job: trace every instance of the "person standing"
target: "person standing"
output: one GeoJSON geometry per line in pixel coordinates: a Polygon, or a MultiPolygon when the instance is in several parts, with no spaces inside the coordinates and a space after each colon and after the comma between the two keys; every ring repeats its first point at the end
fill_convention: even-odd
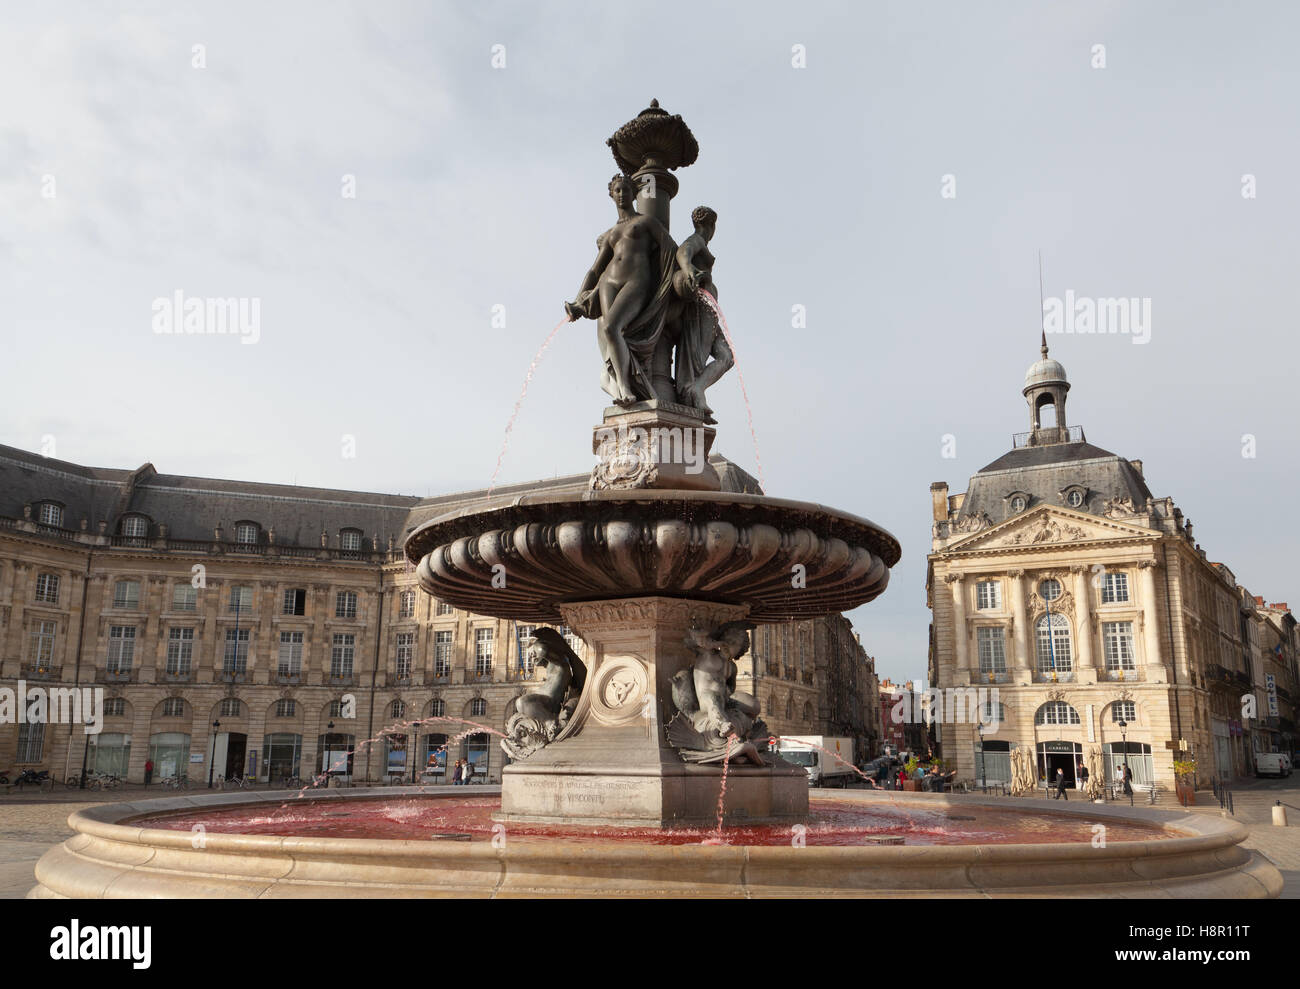
{"type": "Polygon", "coordinates": [[[152,759],[148,759],[145,764],[144,769],[144,781],[146,788],[150,785],[152,777],[154,765],[152,759]]]}
{"type": "Polygon", "coordinates": [[[455,763],[452,779],[452,785],[461,785],[462,769],[462,765],[461,760],[457,759],[455,763]]]}
{"type": "Polygon", "coordinates": [[[1076,787],[1082,793],[1086,794],[1088,788],[1089,772],[1084,762],[1080,760],[1077,771],[1076,780],[1076,787]]]}
{"type": "Polygon", "coordinates": [[[1131,769],[1125,761],[1123,768],[1123,772],[1122,776],[1123,782],[1123,794],[1131,796],[1133,792],[1131,783],[1132,779],[1131,769]]]}
{"type": "Polygon", "coordinates": [[[1065,780],[1063,768],[1058,767],[1056,781],[1056,791],[1054,799],[1065,798],[1068,802],[1068,796],[1065,789],[1065,780]]]}

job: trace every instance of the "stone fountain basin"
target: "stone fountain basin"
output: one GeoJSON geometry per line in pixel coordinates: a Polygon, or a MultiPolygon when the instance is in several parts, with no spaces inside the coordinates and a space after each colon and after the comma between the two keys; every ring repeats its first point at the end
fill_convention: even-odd
{"type": "Polygon", "coordinates": [[[631,597],[666,596],[750,606],[749,618],[762,623],[808,618],[855,609],[881,594],[902,551],[894,536],[867,520],[817,504],[738,493],[665,490],[636,490],[529,494],[464,508],[428,521],[411,532],[404,544],[405,557],[416,565],[423,590],[460,609],[484,615],[563,625],[560,604],[631,597]]]}
{"type": "MultiPolygon", "coordinates": [[[[1265,859],[1240,844],[1248,832],[1236,821],[1202,814],[1096,805],[1053,807],[1051,814],[1159,825],[1169,830],[1170,838],[1111,842],[1099,849],[1089,843],[834,847],[782,847],[553,843],[386,840],[222,834],[142,828],[131,821],[162,813],[286,803],[285,793],[241,793],[112,804],[74,812],[68,819],[76,834],[44,855],[36,867],[37,884],[28,897],[125,898],[287,898],[627,896],[634,897],[736,896],[741,897],[827,896],[984,898],[995,897],[1264,898],[1280,895],[1283,876],[1265,859]]],[[[851,802],[887,801],[920,809],[984,807],[1042,813],[1042,801],[969,795],[887,794],[858,791],[836,796],[851,802]]],[[[395,796],[393,787],[321,792],[305,799],[336,802],[342,810],[353,800],[395,796]]],[[[403,798],[440,799],[464,796],[449,789],[446,793],[399,792],[403,798]]],[[[495,794],[500,788],[481,787],[475,795],[495,794]]]]}

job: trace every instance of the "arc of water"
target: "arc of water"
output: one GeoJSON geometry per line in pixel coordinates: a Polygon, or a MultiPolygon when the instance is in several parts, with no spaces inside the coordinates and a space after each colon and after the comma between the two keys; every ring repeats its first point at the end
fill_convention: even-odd
{"type": "Polygon", "coordinates": [[[754,447],[760,483],[766,493],[767,489],[752,413],[752,407],[749,401],[744,377],[736,347],[725,318],[715,297],[705,289],[701,288],[697,290],[701,298],[715,315],[733,356],[747,413],[748,423],[754,447]]]}
{"type": "Polygon", "coordinates": [[[527,371],[520,394],[506,427],[502,448],[499,454],[487,493],[489,497],[494,490],[501,467],[508,448],[512,431],[533,376],[546,351],[550,346],[561,327],[573,321],[573,316],[566,315],[550,332],[537,352],[527,371]]]}

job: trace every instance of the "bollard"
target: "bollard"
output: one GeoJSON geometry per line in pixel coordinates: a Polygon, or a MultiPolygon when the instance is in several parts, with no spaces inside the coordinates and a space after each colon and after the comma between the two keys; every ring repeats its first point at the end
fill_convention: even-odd
{"type": "Polygon", "coordinates": [[[1286,809],[1278,800],[1272,808],[1272,824],[1276,826],[1287,826],[1287,820],[1286,809]]]}

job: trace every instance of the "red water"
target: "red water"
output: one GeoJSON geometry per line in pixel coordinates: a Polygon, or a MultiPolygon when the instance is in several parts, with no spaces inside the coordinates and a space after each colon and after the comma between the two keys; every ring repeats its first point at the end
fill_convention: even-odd
{"type": "MultiPolygon", "coordinates": [[[[426,839],[453,834],[469,834],[472,841],[490,841],[500,797],[386,797],[351,801],[303,800],[268,808],[243,807],[154,816],[131,821],[136,826],[187,831],[200,824],[210,833],[256,834],[313,837],[388,839],[426,839]]],[[[1047,843],[1091,841],[1096,820],[1036,811],[1032,814],[979,807],[920,808],[915,802],[906,808],[813,798],[804,838],[808,846],[855,846],[872,836],[901,836],[908,845],[1047,843]]],[[[714,828],[655,829],[532,825],[509,822],[506,826],[509,841],[578,839],[588,844],[627,842],[661,845],[719,843],[714,828]]],[[[727,826],[723,840],[730,845],[772,846],[789,845],[794,834],[790,826],[727,826]]],[[[1105,820],[1106,841],[1133,841],[1172,837],[1171,832],[1150,825],[1105,820]]]]}

